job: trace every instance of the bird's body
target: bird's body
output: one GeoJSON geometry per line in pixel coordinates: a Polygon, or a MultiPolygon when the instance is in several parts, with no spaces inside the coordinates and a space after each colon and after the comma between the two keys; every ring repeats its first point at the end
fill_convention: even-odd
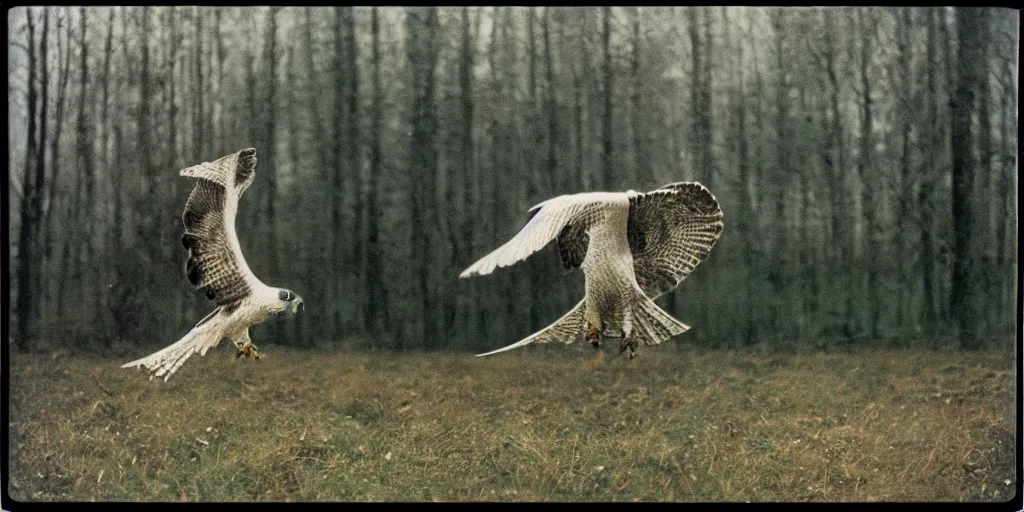
{"type": "Polygon", "coordinates": [[[722,216],[716,198],[700,183],[674,183],[645,194],[630,191],[622,193],[597,192],[560,196],[531,207],[532,217],[514,238],[464,271],[460,277],[490,273],[497,267],[510,265],[539,250],[552,239],[557,239],[564,268],[581,267],[585,276],[585,297],[569,312],[550,326],[519,342],[483,355],[489,355],[532,343],[556,341],[572,344],[581,334],[597,346],[602,337],[619,337],[621,349],[634,357],[636,344],[654,345],[690,329],[655,304],[652,300],[677,286],[707,255],[722,231],[722,216]]]}
{"type": "Polygon", "coordinates": [[[606,207],[599,210],[599,215],[594,220],[589,231],[590,242],[586,256],[580,266],[585,276],[586,319],[590,325],[600,326],[602,336],[616,336],[625,331],[631,322],[630,307],[638,292],[631,254],[629,252],[626,228],[628,217],[628,201],[624,194],[606,198],[606,207]]]}
{"type": "Polygon", "coordinates": [[[240,196],[251,183],[255,174],[255,149],[247,149],[211,162],[207,162],[182,170],[181,176],[197,178],[197,182],[188,199],[182,218],[185,229],[181,244],[190,252],[186,267],[186,274],[190,282],[218,306],[177,342],[149,356],[127,363],[123,367],[143,366],[153,372],[152,376],[167,379],[195,352],[201,355],[227,337],[239,348],[239,355],[260,357],[249,337],[248,327],[264,321],[272,314],[279,314],[289,310],[297,314],[303,307],[302,299],[289,290],[269,287],[257,278],[244,260],[235,230],[234,222],[240,196]]]}

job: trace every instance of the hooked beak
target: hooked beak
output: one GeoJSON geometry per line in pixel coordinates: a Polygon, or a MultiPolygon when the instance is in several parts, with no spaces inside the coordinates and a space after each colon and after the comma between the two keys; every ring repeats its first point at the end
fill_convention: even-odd
{"type": "Polygon", "coordinates": [[[293,300],[293,302],[291,310],[294,315],[296,315],[304,310],[304,304],[302,299],[298,297],[293,300]]]}

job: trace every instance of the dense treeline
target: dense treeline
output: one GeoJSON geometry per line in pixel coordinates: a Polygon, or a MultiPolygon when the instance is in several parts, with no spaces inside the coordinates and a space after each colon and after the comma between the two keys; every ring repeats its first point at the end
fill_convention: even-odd
{"type": "Polygon", "coordinates": [[[12,342],[26,349],[46,343],[163,345],[179,337],[211,307],[185,280],[180,215],[191,185],[177,170],[248,147],[258,148],[257,178],[240,203],[237,232],[249,266],[267,284],[294,289],[306,299],[307,312],[295,322],[267,322],[253,339],[302,346],[348,340],[386,349],[483,349],[515,341],[555,320],[582,296],[582,274],[563,272],[552,247],[517,266],[474,280],[458,280],[458,272],[516,233],[529,207],[554,195],[593,190],[649,190],[673,181],[700,180],[716,194],[725,212],[726,230],[709,259],[662,304],[694,327],[684,338],[709,346],[816,346],[867,339],[959,339],[967,348],[1015,332],[1017,11],[991,8],[551,8],[36,7],[11,10],[9,18],[9,245],[12,342]]]}

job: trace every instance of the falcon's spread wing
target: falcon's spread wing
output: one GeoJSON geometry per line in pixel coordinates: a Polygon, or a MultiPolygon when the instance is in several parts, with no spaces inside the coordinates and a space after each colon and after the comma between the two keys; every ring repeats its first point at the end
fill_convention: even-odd
{"type": "Polygon", "coordinates": [[[461,279],[476,274],[485,275],[490,273],[497,267],[505,267],[522,260],[541,249],[557,236],[563,263],[567,269],[581,264],[585,256],[588,242],[586,230],[591,224],[601,219],[604,214],[604,207],[613,194],[601,193],[583,193],[585,194],[565,195],[550,199],[533,207],[528,211],[532,214],[523,228],[509,241],[472,265],[460,274],[461,279]]]}
{"type": "Polygon", "coordinates": [[[630,248],[634,258],[634,267],[637,283],[646,295],[652,300],[672,290],[705,259],[721,234],[724,225],[722,212],[717,200],[706,187],[696,182],[681,182],[667,185],[656,190],[631,197],[627,232],[630,248]]]}
{"type": "Polygon", "coordinates": [[[239,198],[254,179],[256,162],[255,149],[250,148],[222,158],[187,168],[179,172],[182,176],[198,178],[196,185],[189,197],[182,217],[185,229],[181,244],[190,252],[186,267],[187,277],[191,283],[219,305],[232,309],[235,304],[250,293],[255,278],[242,256],[234,225],[239,198]]]}

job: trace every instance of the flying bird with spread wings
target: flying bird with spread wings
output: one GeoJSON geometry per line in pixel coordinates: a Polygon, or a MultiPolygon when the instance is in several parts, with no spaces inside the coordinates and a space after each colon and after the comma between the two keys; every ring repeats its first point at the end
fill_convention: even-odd
{"type": "Polygon", "coordinates": [[[580,334],[598,348],[602,337],[619,337],[621,350],[631,359],[635,357],[637,344],[655,345],[690,328],[667,313],[652,301],[672,290],[706,258],[720,236],[724,226],[722,212],[717,200],[707,188],[696,182],[678,182],[644,194],[631,190],[623,193],[595,192],[558,196],[531,207],[527,223],[513,238],[463,271],[459,277],[490,274],[496,267],[506,267],[526,258],[556,239],[564,269],[582,267],[585,277],[585,297],[565,315],[546,328],[514,344],[480,355],[487,356],[533,343],[561,342],[574,343],[580,334]]]}
{"type": "Polygon", "coordinates": [[[234,225],[239,199],[255,178],[256,150],[249,148],[211,162],[206,162],[181,170],[179,175],[198,179],[187,201],[182,218],[185,229],[181,242],[189,254],[186,266],[186,276],[191,283],[218,306],[177,342],[149,356],[127,363],[121,367],[145,367],[152,373],[150,378],[163,376],[165,381],[194,353],[204,354],[226,337],[230,338],[239,350],[238,355],[261,357],[249,338],[249,327],[264,321],[271,315],[279,315],[287,311],[297,314],[303,310],[303,299],[290,290],[270,287],[255,277],[242,255],[234,225]]]}

